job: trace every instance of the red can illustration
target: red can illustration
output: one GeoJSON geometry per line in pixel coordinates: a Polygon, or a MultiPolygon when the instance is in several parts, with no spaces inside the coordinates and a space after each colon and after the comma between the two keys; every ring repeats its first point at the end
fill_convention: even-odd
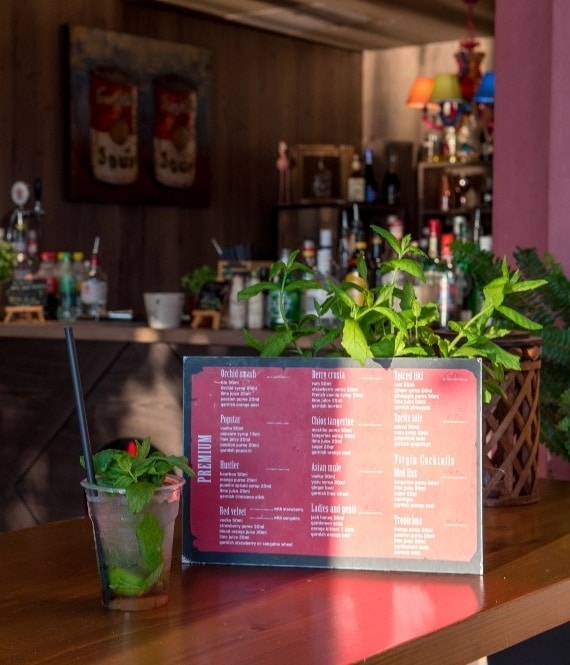
{"type": "Polygon", "coordinates": [[[154,120],[153,125],[154,171],[156,180],[165,186],[183,188],[192,186],[195,180],[196,166],[196,127],[198,104],[197,90],[192,82],[177,75],[167,75],[154,79],[153,86],[154,120]]]}
{"type": "Polygon", "coordinates": [[[113,67],[98,67],[90,72],[90,127],[91,163],[94,177],[99,181],[119,185],[132,184],[136,180],[138,172],[137,137],[137,119],[138,87],[126,73],[113,67]]]}

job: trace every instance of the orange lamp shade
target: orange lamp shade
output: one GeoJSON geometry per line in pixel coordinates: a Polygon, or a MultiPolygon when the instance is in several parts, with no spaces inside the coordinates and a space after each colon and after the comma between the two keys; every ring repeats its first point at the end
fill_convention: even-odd
{"type": "Polygon", "coordinates": [[[435,80],[431,77],[417,77],[413,82],[406,101],[406,105],[411,108],[422,109],[431,106],[437,106],[436,104],[430,103],[430,98],[435,80]]]}

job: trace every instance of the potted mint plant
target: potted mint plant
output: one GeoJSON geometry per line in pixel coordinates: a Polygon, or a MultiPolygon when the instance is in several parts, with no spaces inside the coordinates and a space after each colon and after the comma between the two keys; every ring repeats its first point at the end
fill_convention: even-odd
{"type": "MultiPolygon", "coordinates": [[[[247,341],[263,356],[278,356],[286,354],[299,354],[304,356],[331,355],[350,357],[363,365],[368,359],[404,356],[422,358],[483,358],[483,400],[487,409],[498,416],[504,411],[510,411],[511,401],[506,391],[506,381],[512,385],[512,374],[521,371],[520,343],[503,344],[516,331],[537,331],[542,326],[506,303],[510,294],[524,294],[541,286],[544,280],[523,280],[520,271],[510,271],[505,258],[500,264],[500,273],[483,286],[480,310],[465,321],[449,321],[449,330],[437,330],[440,317],[436,303],[420,304],[413,283],[426,281],[423,265],[425,253],[413,245],[409,234],[400,240],[382,228],[373,225],[372,230],[380,235],[389,246],[393,257],[382,264],[381,271],[389,277],[380,287],[368,288],[367,283],[367,267],[363,258],[358,259],[358,274],[348,282],[338,283],[329,279],[324,285],[313,279],[301,279],[312,270],[296,260],[297,252],[292,253],[287,262],[278,261],[272,266],[268,281],[248,287],[240,293],[240,299],[247,299],[263,291],[279,291],[282,304],[286,291],[294,289],[324,289],[322,304],[316,303],[317,315],[304,316],[300,321],[287,320],[282,306],[284,323],[263,340],[245,330],[247,341]],[[332,327],[323,325],[320,317],[330,310],[339,324],[332,327]],[[504,324],[495,322],[499,314],[504,324]]],[[[497,488],[498,479],[492,477],[484,480],[490,504],[509,495],[501,505],[512,501],[511,485],[520,491],[515,479],[501,467],[508,455],[501,455],[497,459],[484,464],[486,474],[491,476],[498,466],[497,478],[507,474],[509,487],[505,492],[497,488]]],[[[533,476],[529,492],[534,493],[535,480],[533,476]]]]}

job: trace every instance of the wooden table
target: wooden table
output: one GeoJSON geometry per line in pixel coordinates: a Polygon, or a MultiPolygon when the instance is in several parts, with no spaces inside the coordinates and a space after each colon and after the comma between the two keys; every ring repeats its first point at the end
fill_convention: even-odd
{"type": "MultiPolygon", "coordinates": [[[[64,665],[74,663],[105,665],[191,665],[282,665],[343,665],[349,663],[382,663],[420,665],[461,665],[521,641],[570,620],[570,483],[541,480],[541,502],[525,507],[485,509],[485,572],[484,576],[411,574],[281,568],[173,565],[170,604],[164,608],[138,613],[106,611],[100,604],[91,527],[87,518],[60,522],[0,535],[0,662],[21,665],[64,665]]],[[[180,552],[180,538],[174,550],[180,552]]]]}

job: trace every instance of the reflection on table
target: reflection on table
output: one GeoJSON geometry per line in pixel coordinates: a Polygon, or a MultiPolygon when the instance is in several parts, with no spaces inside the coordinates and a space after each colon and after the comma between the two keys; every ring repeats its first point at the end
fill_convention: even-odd
{"type": "MultiPolygon", "coordinates": [[[[338,665],[350,663],[376,663],[430,665],[467,663],[570,620],[570,483],[541,481],[541,501],[525,507],[485,509],[485,572],[484,576],[386,573],[287,568],[173,565],[170,602],[165,608],[141,613],[108,612],[100,604],[91,526],[87,519],[60,522],[0,535],[0,567],[3,593],[0,599],[2,653],[6,661],[24,665],[90,663],[117,665],[127,662],[143,665],[191,663],[195,665],[218,663],[288,665],[292,663],[338,665]]],[[[180,539],[176,541],[175,552],[180,552],[180,539]]]]}

